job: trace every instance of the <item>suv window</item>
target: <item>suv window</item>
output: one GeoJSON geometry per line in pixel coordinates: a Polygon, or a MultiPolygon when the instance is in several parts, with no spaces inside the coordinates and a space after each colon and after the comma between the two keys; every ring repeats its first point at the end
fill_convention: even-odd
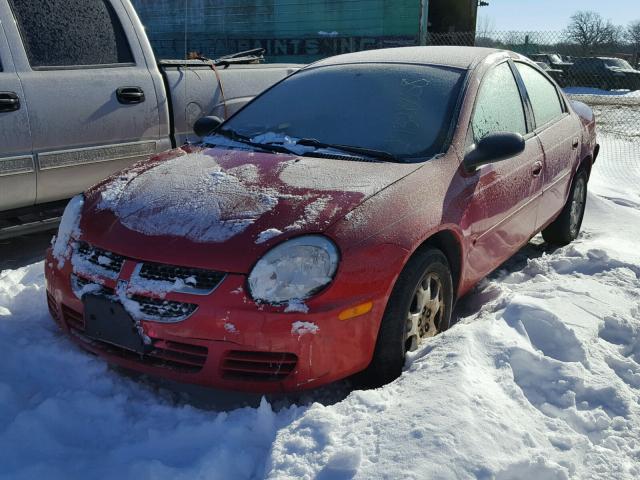
{"type": "Polygon", "coordinates": [[[9,0],[21,33],[30,64],[34,67],[63,67],[133,63],[133,58],[122,27],[111,5],[105,0],[9,0]]]}
{"type": "Polygon", "coordinates": [[[527,133],[524,110],[519,90],[509,64],[505,62],[495,67],[486,74],[479,91],[472,120],[472,125],[474,141],[478,141],[488,134],[498,132],[506,132],[519,133],[523,135],[527,133]]]}
{"type": "Polygon", "coordinates": [[[563,114],[563,108],[555,86],[539,72],[532,67],[522,63],[517,63],[517,68],[521,76],[527,90],[532,107],[537,127],[547,124],[563,114]]]}

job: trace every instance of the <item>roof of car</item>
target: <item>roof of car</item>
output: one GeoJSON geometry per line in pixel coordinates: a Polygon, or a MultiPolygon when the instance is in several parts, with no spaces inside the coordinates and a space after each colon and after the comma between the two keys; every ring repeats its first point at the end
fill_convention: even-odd
{"type": "Polygon", "coordinates": [[[449,46],[416,46],[414,47],[405,47],[371,50],[345,54],[328,58],[314,63],[313,66],[322,66],[355,63],[400,63],[444,65],[464,69],[468,69],[490,55],[497,53],[512,53],[502,50],[479,47],[449,46]]]}

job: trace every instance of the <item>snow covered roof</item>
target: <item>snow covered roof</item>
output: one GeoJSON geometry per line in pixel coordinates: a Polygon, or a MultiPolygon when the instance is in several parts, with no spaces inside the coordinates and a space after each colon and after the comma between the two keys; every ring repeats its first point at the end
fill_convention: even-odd
{"type": "Polygon", "coordinates": [[[394,48],[371,50],[352,53],[331,57],[312,64],[313,67],[353,63],[381,62],[429,64],[442,65],[466,69],[470,68],[475,64],[492,54],[503,52],[508,53],[507,51],[489,48],[456,46],[417,46],[411,47],[394,48]]]}

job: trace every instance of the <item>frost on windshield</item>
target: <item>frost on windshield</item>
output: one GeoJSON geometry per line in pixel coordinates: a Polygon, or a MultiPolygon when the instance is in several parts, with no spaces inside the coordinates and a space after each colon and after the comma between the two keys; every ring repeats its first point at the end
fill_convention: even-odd
{"type": "Polygon", "coordinates": [[[257,177],[257,172],[249,167],[232,172],[222,170],[213,157],[200,153],[194,153],[167,161],[158,165],[141,175],[126,175],[118,178],[102,192],[98,208],[112,210],[123,225],[132,230],[148,235],[165,235],[182,236],[196,242],[223,242],[242,232],[262,215],[271,210],[278,204],[278,193],[251,186],[247,179],[257,177]]]}

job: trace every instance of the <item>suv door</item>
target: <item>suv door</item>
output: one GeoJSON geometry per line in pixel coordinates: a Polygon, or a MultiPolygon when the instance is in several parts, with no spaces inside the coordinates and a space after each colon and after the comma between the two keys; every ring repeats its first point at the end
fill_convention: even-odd
{"type": "Polygon", "coordinates": [[[147,158],[155,152],[160,133],[159,112],[153,80],[127,13],[119,0],[32,0],[28,2],[8,0],[16,21],[6,28],[10,44],[18,47],[14,56],[17,72],[29,101],[33,149],[38,162],[37,204],[70,197],[135,161],[147,158]]]}
{"type": "Polygon", "coordinates": [[[15,72],[7,41],[3,29],[2,13],[0,10],[0,212],[12,209],[33,205],[36,197],[36,175],[32,151],[29,121],[27,110],[27,105],[19,78],[15,72]]]}
{"type": "Polygon", "coordinates": [[[535,132],[541,143],[544,155],[543,184],[543,191],[538,214],[537,229],[541,229],[555,217],[563,207],[566,201],[571,183],[572,166],[576,165],[582,133],[580,122],[575,115],[570,115],[566,106],[556,86],[544,74],[527,64],[517,62],[516,67],[527,91],[535,123],[535,132]]]}
{"type": "Polygon", "coordinates": [[[472,145],[488,134],[496,132],[509,132],[522,134],[525,139],[525,151],[512,158],[482,166],[466,179],[472,190],[466,217],[471,221],[468,227],[472,239],[467,260],[469,273],[475,281],[483,277],[511,256],[534,235],[539,200],[542,190],[542,151],[538,140],[533,133],[523,101],[523,92],[516,81],[510,63],[505,61],[489,70],[484,76],[477,95],[468,135],[468,144],[472,145]]]}

